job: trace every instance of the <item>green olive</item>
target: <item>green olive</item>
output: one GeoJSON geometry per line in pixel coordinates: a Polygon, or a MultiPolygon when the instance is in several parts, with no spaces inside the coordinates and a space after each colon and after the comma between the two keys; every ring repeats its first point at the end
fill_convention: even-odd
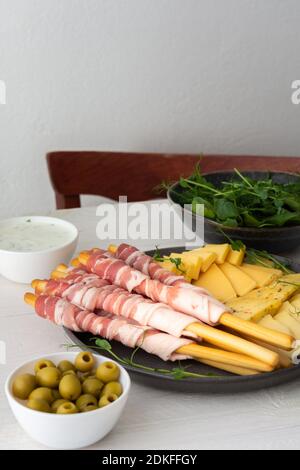
{"type": "Polygon", "coordinates": [[[12,387],[13,395],[18,398],[21,399],[27,399],[36,386],[36,379],[34,375],[27,373],[26,373],[16,377],[13,382],[12,387]]]}
{"type": "Polygon", "coordinates": [[[45,387],[38,387],[31,392],[29,396],[29,399],[39,399],[44,400],[49,404],[51,404],[55,399],[52,389],[45,387]]]}
{"type": "Polygon", "coordinates": [[[96,373],[97,378],[105,383],[107,383],[113,381],[117,381],[119,377],[120,373],[119,367],[114,363],[110,361],[105,361],[98,366],[96,373]]]}
{"type": "Polygon", "coordinates": [[[88,378],[90,378],[97,379],[96,372],[95,370],[94,372],[93,372],[89,375],[86,377],[85,377],[84,381],[88,378]]]}
{"type": "Polygon", "coordinates": [[[69,370],[75,371],[75,367],[73,363],[67,360],[64,360],[60,361],[57,367],[60,371],[62,374],[67,371],[71,371],[69,370]]]}
{"type": "Polygon", "coordinates": [[[62,397],[68,400],[75,400],[80,396],[81,392],[81,384],[78,378],[78,377],[69,374],[62,377],[62,378],[59,384],[59,392],[62,397]]]}
{"type": "Polygon", "coordinates": [[[57,410],[57,414],[71,414],[78,413],[78,410],[75,404],[69,401],[63,403],[59,406],[57,410]]]}
{"type": "Polygon", "coordinates": [[[66,370],[68,371],[64,371],[62,374],[62,378],[63,377],[67,375],[71,375],[76,376],[76,372],[73,370],[66,370]]]}
{"type": "Polygon", "coordinates": [[[82,394],[76,401],[76,405],[80,412],[85,411],[86,411],[86,408],[91,406],[95,406],[97,409],[97,401],[96,397],[90,394],[82,394]]]}
{"type": "Polygon", "coordinates": [[[56,400],[61,399],[61,396],[58,390],[56,389],[52,389],[52,393],[55,401],[56,400]]]}
{"type": "Polygon", "coordinates": [[[92,411],[98,409],[98,406],[96,405],[88,405],[82,409],[81,412],[85,412],[92,411]]]}
{"type": "Polygon", "coordinates": [[[118,396],[119,396],[122,394],[123,388],[122,390],[122,386],[119,382],[113,381],[108,383],[107,383],[104,387],[101,393],[101,395],[105,395],[114,394],[118,396]]]}
{"type": "Polygon", "coordinates": [[[45,359],[41,359],[35,363],[34,368],[35,373],[37,374],[38,371],[46,367],[55,367],[55,364],[50,360],[45,359]]]}
{"type": "Polygon", "coordinates": [[[87,372],[92,370],[94,366],[95,362],[93,355],[89,352],[81,352],[76,356],[75,361],[75,365],[76,369],[82,372],[87,372]]]}
{"type": "Polygon", "coordinates": [[[60,405],[65,403],[69,401],[61,398],[56,400],[52,403],[51,408],[52,412],[56,413],[58,408],[59,408],[60,405]]]}
{"type": "Polygon", "coordinates": [[[99,401],[99,407],[101,408],[110,404],[118,399],[118,396],[115,394],[110,394],[108,395],[102,395],[99,401]]]}
{"type": "Polygon", "coordinates": [[[90,377],[90,372],[83,372],[77,371],[77,375],[81,383],[83,383],[86,379],[90,377]]]}
{"type": "Polygon", "coordinates": [[[27,403],[28,408],[38,411],[45,412],[51,412],[50,406],[48,402],[42,399],[32,398],[30,398],[27,403]]]}
{"type": "Polygon", "coordinates": [[[38,371],[36,376],[38,385],[45,387],[53,388],[57,388],[58,387],[61,376],[61,374],[59,370],[55,367],[46,367],[44,368],[43,368],[38,371]]]}
{"type": "Polygon", "coordinates": [[[88,394],[90,394],[98,398],[100,397],[100,394],[103,387],[103,382],[96,378],[87,378],[82,385],[83,393],[88,394]]]}

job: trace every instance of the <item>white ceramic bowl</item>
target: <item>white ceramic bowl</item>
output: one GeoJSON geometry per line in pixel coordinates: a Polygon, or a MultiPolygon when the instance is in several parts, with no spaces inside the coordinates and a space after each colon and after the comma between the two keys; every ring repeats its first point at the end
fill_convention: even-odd
{"type": "Polygon", "coordinates": [[[69,241],[56,247],[39,251],[12,251],[4,249],[0,249],[0,274],[12,281],[23,283],[30,283],[35,278],[48,278],[52,270],[60,263],[68,263],[75,251],[78,239],[78,230],[74,225],[64,220],[57,218],[38,216],[30,216],[28,217],[18,217],[4,220],[0,222],[0,228],[9,224],[24,222],[29,219],[36,222],[47,223],[54,223],[63,227],[70,232],[69,241]]]}
{"type": "MultiPolygon", "coordinates": [[[[42,357],[39,356],[15,369],[8,377],[5,384],[5,392],[10,406],[18,422],[29,435],[35,440],[49,447],[59,449],[77,449],[91,445],[101,439],[114,428],[124,408],[128,397],[130,386],[130,377],[124,368],[118,364],[121,372],[119,380],[123,388],[123,393],[116,401],[105,407],[96,410],[78,414],[62,415],[41,412],[30,409],[25,406],[26,401],[15,398],[12,393],[12,384],[15,377],[20,374],[25,373],[33,373],[34,363],[42,357]]],[[[44,355],[43,358],[50,359],[56,364],[61,360],[66,359],[73,362],[78,352],[63,352],[44,355]]],[[[94,354],[95,360],[98,365],[109,358],[94,354]]]]}

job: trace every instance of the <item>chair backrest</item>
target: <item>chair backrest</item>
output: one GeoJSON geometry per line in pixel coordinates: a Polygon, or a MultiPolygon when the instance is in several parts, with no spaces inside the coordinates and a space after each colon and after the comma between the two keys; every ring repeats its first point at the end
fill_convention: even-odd
{"type": "Polygon", "coordinates": [[[57,209],[80,207],[80,194],[103,196],[118,200],[119,195],[127,195],[128,201],[145,200],[158,197],[153,188],[163,181],[175,181],[181,176],[189,176],[197,162],[201,159],[201,168],[203,172],[211,172],[221,170],[230,170],[236,167],[241,170],[266,170],[300,172],[300,158],[294,157],[264,157],[240,155],[233,156],[229,155],[209,155],[205,156],[195,155],[111,152],[91,151],[56,151],[47,154],[47,161],[50,178],[56,197],[56,205],[57,209]]]}

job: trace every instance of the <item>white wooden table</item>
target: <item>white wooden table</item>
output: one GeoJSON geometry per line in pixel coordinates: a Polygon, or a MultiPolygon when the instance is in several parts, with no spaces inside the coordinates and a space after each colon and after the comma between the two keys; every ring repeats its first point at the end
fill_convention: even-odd
{"type": "MultiPolygon", "coordinates": [[[[125,412],[115,429],[104,439],[90,448],[95,449],[268,449],[298,449],[300,445],[300,379],[298,381],[271,389],[237,395],[184,394],[153,389],[133,382],[130,396],[125,412]]],[[[0,277],[0,340],[6,341],[7,353],[7,365],[0,365],[0,449],[39,449],[43,448],[26,435],[14,419],[4,395],[4,382],[11,369],[34,356],[42,356],[47,353],[56,352],[62,349],[61,345],[67,341],[60,328],[37,317],[28,306],[23,303],[23,295],[29,286],[12,283],[0,277]]],[[[79,249],[102,245],[96,237],[95,228],[97,220],[94,207],[55,212],[55,215],[73,222],[80,231],[79,249]]],[[[143,249],[152,248],[151,244],[146,242],[137,244],[143,249]]],[[[160,246],[170,246],[170,241],[160,246]]]]}

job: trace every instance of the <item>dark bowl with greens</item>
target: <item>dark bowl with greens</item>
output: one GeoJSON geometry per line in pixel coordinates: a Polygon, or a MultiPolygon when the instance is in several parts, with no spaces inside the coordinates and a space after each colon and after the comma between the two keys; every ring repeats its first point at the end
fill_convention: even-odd
{"type": "Polygon", "coordinates": [[[179,204],[182,211],[192,212],[193,216],[185,218],[188,224],[195,226],[196,220],[204,223],[204,238],[206,243],[224,243],[229,239],[243,241],[246,246],[270,251],[276,253],[294,249],[300,246],[300,176],[293,173],[257,171],[223,171],[206,174],[202,174],[198,165],[193,174],[188,178],[183,178],[168,188],[168,198],[171,203],[179,204]]]}

